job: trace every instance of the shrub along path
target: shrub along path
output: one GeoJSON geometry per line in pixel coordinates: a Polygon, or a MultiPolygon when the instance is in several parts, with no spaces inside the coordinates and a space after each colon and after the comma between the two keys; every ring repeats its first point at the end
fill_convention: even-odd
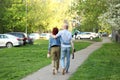
{"type": "Polygon", "coordinates": [[[71,57],[71,62],[70,66],[69,73],[68,73],[64,75],[62,75],[61,71],[62,71],[60,67],[59,71],[60,72],[55,75],[52,74],[52,69],[51,65],[49,65],[45,67],[30,75],[29,75],[22,79],[20,80],[68,80],[69,78],[77,69],[87,58],[92,52],[96,50],[102,46],[102,44],[106,43],[110,43],[111,42],[109,38],[105,37],[104,37],[102,42],[96,42],[92,44],[86,48],[76,52],[75,55],[75,59],[72,59],[71,57]]]}

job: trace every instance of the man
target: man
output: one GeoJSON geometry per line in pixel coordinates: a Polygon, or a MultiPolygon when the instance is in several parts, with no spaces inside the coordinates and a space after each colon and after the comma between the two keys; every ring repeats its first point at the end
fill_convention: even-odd
{"type": "Polygon", "coordinates": [[[70,64],[70,53],[71,45],[73,50],[74,50],[74,45],[72,41],[72,36],[71,32],[68,31],[68,27],[69,27],[67,23],[64,23],[63,28],[63,30],[59,31],[58,34],[53,36],[55,38],[60,37],[61,43],[61,56],[60,60],[63,71],[62,72],[63,75],[66,73],[64,72],[68,73],[68,71],[70,64]],[[65,62],[65,56],[66,58],[66,65],[65,62]]]}

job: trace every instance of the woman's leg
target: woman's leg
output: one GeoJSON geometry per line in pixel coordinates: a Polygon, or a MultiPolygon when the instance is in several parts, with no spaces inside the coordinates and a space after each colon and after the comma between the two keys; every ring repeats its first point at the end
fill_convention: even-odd
{"type": "Polygon", "coordinates": [[[55,75],[55,48],[53,46],[51,49],[51,53],[52,63],[53,75],[55,75]]]}

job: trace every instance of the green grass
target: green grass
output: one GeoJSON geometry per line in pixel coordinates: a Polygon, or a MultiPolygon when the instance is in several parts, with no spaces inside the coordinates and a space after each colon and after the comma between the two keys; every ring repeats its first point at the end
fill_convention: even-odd
{"type": "Polygon", "coordinates": [[[77,51],[85,48],[91,44],[90,42],[86,42],[76,41],[75,43],[74,41],[74,46],[76,50],[77,51]]]}
{"type": "Polygon", "coordinates": [[[48,64],[50,64],[50,59],[46,59],[47,47],[48,44],[41,45],[35,44],[37,45],[30,45],[19,47],[12,48],[8,49],[2,49],[0,53],[0,80],[18,80],[22,77],[26,75],[39,69],[48,64]]]}
{"type": "MultiPolygon", "coordinates": [[[[47,58],[46,59],[46,55],[48,51],[48,41],[46,40],[37,40],[34,45],[28,45],[19,47],[9,48],[4,48],[0,49],[0,80],[19,80],[24,77],[34,72],[47,65],[51,63],[51,59],[47,58]]],[[[88,46],[89,45],[91,44],[87,42],[75,42],[75,48],[78,50],[82,49],[88,46]]]]}
{"type": "Polygon", "coordinates": [[[89,58],[77,69],[76,73],[74,73],[72,77],[71,76],[69,80],[120,80],[120,44],[112,43],[107,43],[109,44],[105,44],[102,46],[103,47],[99,49],[89,56],[89,58]]]}
{"type": "Polygon", "coordinates": [[[100,42],[102,41],[102,38],[97,38],[99,37],[95,38],[91,41],[100,42]]]}

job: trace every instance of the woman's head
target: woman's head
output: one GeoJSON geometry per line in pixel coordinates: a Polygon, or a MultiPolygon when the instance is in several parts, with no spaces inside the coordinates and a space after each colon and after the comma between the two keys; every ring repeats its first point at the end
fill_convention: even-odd
{"type": "Polygon", "coordinates": [[[59,32],[57,31],[59,31],[57,27],[55,27],[54,29],[53,27],[52,34],[55,35],[59,32]]]}

